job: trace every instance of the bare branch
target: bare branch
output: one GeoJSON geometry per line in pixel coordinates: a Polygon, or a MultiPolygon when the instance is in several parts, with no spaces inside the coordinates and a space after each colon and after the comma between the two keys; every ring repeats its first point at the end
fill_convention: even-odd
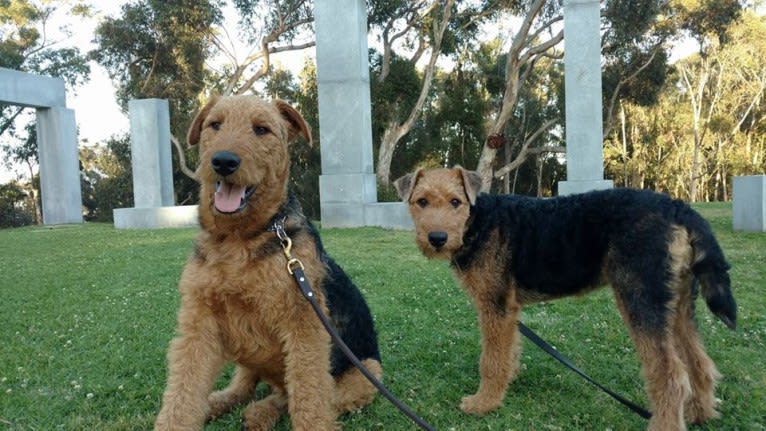
{"type": "Polygon", "coordinates": [[[427,43],[424,36],[421,34],[418,38],[418,47],[410,58],[410,62],[414,64],[418,62],[427,48],[427,43]]]}
{"type": "Polygon", "coordinates": [[[2,119],[4,120],[0,125],[0,135],[2,135],[7,129],[11,127],[17,117],[23,112],[24,108],[25,107],[13,107],[17,109],[16,110],[10,117],[11,118],[6,118],[2,119]]]}
{"type": "Polygon", "coordinates": [[[519,55],[523,49],[528,39],[529,32],[534,21],[540,11],[545,4],[547,0],[535,0],[535,3],[532,4],[524,19],[520,28],[513,40],[511,48],[509,50],[509,56],[519,57],[519,55]]]}
{"type": "Polygon", "coordinates": [[[623,86],[637,76],[651,64],[655,57],[660,47],[659,44],[653,48],[652,53],[648,60],[632,73],[618,82],[610,98],[610,102],[607,111],[606,123],[604,129],[603,136],[608,136],[614,125],[614,111],[619,93],[623,86]]]}
{"type": "Polygon", "coordinates": [[[302,44],[292,45],[286,45],[278,47],[269,47],[269,53],[272,54],[283,52],[300,50],[315,46],[317,41],[311,41],[302,44]]]}
{"type": "Polygon", "coordinates": [[[195,181],[199,183],[199,179],[196,173],[188,167],[186,159],[184,150],[180,142],[175,136],[171,134],[171,140],[177,152],[179,160],[179,167],[183,174],[195,181]]]}
{"type": "Polygon", "coordinates": [[[536,46],[529,48],[521,58],[521,62],[524,63],[531,57],[548,51],[548,50],[556,45],[563,40],[564,34],[562,29],[557,35],[550,39],[536,46]]]}
{"type": "MultiPolygon", "coordinates": [[[[388,21],[385,26],[382,34],[383,42],[383,54],[381,68],[381,72],[377,79],[379,83],[383,83],[389,74],[390,68],[391,54],[393,50],[393,43],[398,39],[406,35],[424,19],[438,3],[438,0],[432,3],[422,12],[418,12],[424,7],[425,2],[420,1],[402,10],[388,21]],[[401,18],[405,18],[405,25],[403,29],[392,36],[388,36],[394,28],[395,23],[401,18]]],[[[425,43],[423,35],[419,34],[419,47],[410,60],[413,63],[417,62],[425,49],[425,43]]]]}
{"type": "Polygon", "coordinates": [[[516,169],[524,163],[530,153],[530,145],[535,142],[540,135],[548,130],[559,121],[556,119],[550,119],[542,125],[531,135],[526,139],[518,155],[512,162],[495,172],[494,177],[499,178],[516,169]]]}

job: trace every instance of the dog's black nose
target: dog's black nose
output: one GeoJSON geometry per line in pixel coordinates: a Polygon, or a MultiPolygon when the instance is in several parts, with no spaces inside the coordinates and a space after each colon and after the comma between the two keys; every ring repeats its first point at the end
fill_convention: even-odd
{"type": "Polygon", "coordinates": [[[446,243],[448,238],[448,233],[441,231],[429,232],[428,237],[429,243],[436,248],[440,248],[446,243]]]}
{"type": "Polygon", "coordinates": [[[238,168],[242,160],[234,153],[227,151],[220,151],[215,153],[212,159],[211,163],[214,171],[222,176],[226,176],[235,172],[238,168]]]}

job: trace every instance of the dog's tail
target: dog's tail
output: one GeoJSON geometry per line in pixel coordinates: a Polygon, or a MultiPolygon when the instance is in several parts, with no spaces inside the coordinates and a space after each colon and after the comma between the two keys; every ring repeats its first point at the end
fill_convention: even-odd
{"type": "Polygon", "coordinates": [[[725,258],[722,250],[713,233],[711,226],[702,216],[686,204],[680,201],[675,201],[677,206],[677,220],[688,229],[691,235],[691,245],[694,251],[694,258],[692,266],[692,271],[696,279],[701,285],[701,292],[710,310],[730,329],[736,329],[737,305],[732,293],[728,271],[730,267],[725,258]]]}

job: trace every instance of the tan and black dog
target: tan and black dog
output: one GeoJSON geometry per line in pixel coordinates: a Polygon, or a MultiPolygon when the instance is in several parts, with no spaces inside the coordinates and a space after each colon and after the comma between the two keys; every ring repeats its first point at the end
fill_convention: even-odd
{"type": "Polygon", "coordinates": [[[458,167],[451,169],[418,170],[395,181],[400,197],[407,203],[415,226],[417,245],[426,257],[449,260],[460,283],[477,307],[481,332],[480,381],[477,393],[463,398],[460,408],[466,413],[483,414],[500,406],[508,385],[519,371],[520,345],[517,324],[523,305],[583,293],[608,283],[639,355],[653,414],[648,428],[652,431],[686,430],[686,420],[697,424],[718,416],[714,389],[719,373],[703,348],[694,319],[694,302],[698,281],[708,306],[729,328],[735,328],[736,304],[730,290],[729,267],[708,223],[685,203],[651,191],[615,189],[547,199],[518,196],[479,194],[481,182],[478,174],[458,167]]]}
{"type": "Polygon", "coordinates": [[[336,430],[336,416],[372,402],[376,390],[334,344],[287,270],[287,261],[275,230],[280,224],[292,240],[292,256],[300,260],[324,312],[331,317],[344,341],[376,377],[383,375],[371,312],[358,289],[325,251],[316,230],[302,213],[299,203],[288,193],[289,156],[288,144],[299,134],[310,142],[310,132],[301,115],[284,101],[267,102],[247,95],[212,99],[195,117],[188,134],[189,145],[199,144],[200,163],[197,172],[201,185],[199,211],[200,230],[180,281],[181,304],[178,315],[177,334],[168,351],[168,380],[155,430],[201,430],[206,421],[224,413],[236,404],[251,401],[244,411],[244,427],[249,430],[269,430],[285,412],[289,412],[293,430],[336,430]],[[224,364],[236,362],[235,375],[227,389],[211,392],[224,364]],[[258,382],[270,384],[273,393],[260,400],[253,400],[258,382]]]}

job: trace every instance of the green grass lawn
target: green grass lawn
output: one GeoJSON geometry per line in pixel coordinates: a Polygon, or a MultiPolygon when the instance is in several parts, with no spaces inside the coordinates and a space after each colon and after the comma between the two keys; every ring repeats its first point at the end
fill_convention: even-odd
{"type": "MultiPolygon", "coordinates": [[[[173,334],[178,301],[177,282],[195,235],[195,229],[116,230],[109,224],[0,230],[0,430],[150,430],[164,389],[166,368],[165,351],[173,334]]],[[[411,232],[366,228],[322,231],[326,248],[361,287],[375,316],[388,388],[439,430],[629,430],[645,428],[646,422],[569,371],[525,340],[521,375],[512,383],[501,408],[481,418],[462,414],[458,408],[461,397],[474,392],[478,384],[479,337],[475,314],[467,298],[456,285],[446,262],[428,262],[416,249],[411,232]]],[[[730,204],[709,204],[696,207],[710,220],[733,267],[731,273],[739,310],[738,331],[728,331],[698,300],[698,320],[708,352],[724,375],[717,392],[722,418],[696,430],[766,430],[766,292],[766,234],[732,233],[730,204]]],[[[525,323],[571,358],[599,382],[646,406],[638,360],[607,289],[592,295],[531,306],[522,313],[525,323]]],[[[417,429],[381,396],[370,406],[343,419],[347,430],[410,430],[417,429]]],[[[239,414],[235,412],[207,426],[209,430],[239,430],[239,414]]],[[[289,430],[289,421],[283,420],[277,429],[289,430]]]]}

